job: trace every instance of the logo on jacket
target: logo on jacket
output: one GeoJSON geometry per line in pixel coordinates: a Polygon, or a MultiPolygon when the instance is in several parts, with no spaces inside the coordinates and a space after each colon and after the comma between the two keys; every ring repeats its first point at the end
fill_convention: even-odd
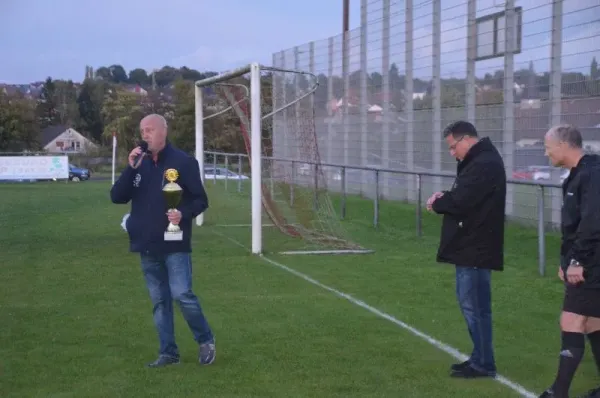
{"type": "Polygon", "coordinates": [[[137,173],[134,179],[133,184],[134,187],[138,188],[140,184],[141,180],[141,175],[138,173],[137,173]]]}

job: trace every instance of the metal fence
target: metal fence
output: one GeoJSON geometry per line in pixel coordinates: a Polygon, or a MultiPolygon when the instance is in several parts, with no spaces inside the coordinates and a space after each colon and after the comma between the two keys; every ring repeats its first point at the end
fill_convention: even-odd
{"type": "MultiPolygon", "coordinates": [[[[328,179],[326,187],[329,192],[339,193],[341,197],[339,205],[338,213],[342,219],[346,218],[347,210],[347,195],[351,193],[349,187],[358,183],[357,179],[365,172],[370,176],[368,186],[362,194],[373,200],[373,226],[378,227],[380,223],[380,207],[382,196],[383,180],[382,176],[388,174],[390,182],[403,181],[401,176],[413,176],[416,181],[415,215],[416,219],[416,236],[422,236],[422,216],[423,208],[426,198],[424,191],[428,179],[435,178],[453,180],[456,176],[452,173],[403,170],[387,168],[352,166],[322,162],[317,164],[313,163],[316,167],[311,169],[311,175],[303,176],[297,172],[308,161],[273,157],[262,157],[265,165],[277,163],[286,163],[290,165],[290,169],[296,171],[291,173],[286,181],[290,186],[299,185],[309,185],[313,182],[312,174],[330,174],[333,170],[341,177],[335,181],[328,179]]],[[[204,151],[205,170],[210,169],[209,175],[213,177],[205,179],[205,184],[211,182],[216,184],[218,179],[224,183],[226,189],[236,190],[241,193],[244,188],[243,180],[238,177],[249,173],[248,155],[240,154],[204,151]]],[[[540,275],[544,276],[546,268],[546,228],[548,221],[545,199],[547,191],[551,189],[558,189],[558,185],[546,182],[537,182],[509,179],[508,186],[518,186],[532,188],[534,202],[531,207],[536,213],[536,223],[538,238],[538,267],[540,275]]],[[[267,171],[263,177],[265,184],[269,184],[268,178],[272,175],[267,171]]]]}
{"type": "MultiPolygon", "coordinates": [[[[442,140],[442,131],[445,125],[457,119],[469,120],[476,125],[481,135],[490,137],[503,155],[508,176],[528,178],[548,164],[542,144],[543,135],[552,124],[571,123],[581,128],[588,151],[600,151],[600,3],[596,0],[446,0],[361,0],[361,26],[343,35],[304,44],[273,54],[274,67],[308,71],[317,75],[320,84],[311,102],[302,102],[276,115],[273,124],[273,157],[296,160],[304,138],[292,127],[307,111],[314,112],[319,156],[325,163],[407,170],[400,185],[392,183],[390,173],[381,174],[381,194],[391,199],[415,201],[420,190],[426,195],[445,186],[443,178],[435,176],[419,189],[415,172],[437,174],[455,171],[456,163],[449,155],[442,140]]],[[[539,219],[535,187],[510,184],[506,216],[531,222],[539,219]]],[[[301,75],[288,79],[273,79],[273,93],[278,107],[300,96],[307,84],[301,75]]],[[[561,194],[558,188],[546,188],[545,196],[547,220],[556,225],[560,220],[561,194]]],[[[537,174],[557,185],[561,179],[560,170],[551,169],[537,174]]],[[[362,181],[348,189],[366,193],[368,176],[362,172],[362,181]]]]}

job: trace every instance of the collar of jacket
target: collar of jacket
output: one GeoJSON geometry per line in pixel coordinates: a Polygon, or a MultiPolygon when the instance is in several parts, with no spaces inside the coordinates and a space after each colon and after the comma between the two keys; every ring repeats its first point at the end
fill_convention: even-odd
{"type": "Polygon", "coordinates": [[[476,143],[470,148],[463,160],[458,162],[458,168],[460,169],[466,165],[480,154],[484,152],[492,151],[496,150],[492,143],[489,137],[483,137],[476,143]]]}
{"type": "Polygon", "coordinates": [[[166,141],[165,147],[158,152],[155,163],[158,163],[164,160],[169,154],[172,150],[172,146],[168,139],[166,141]]]}
{"type": "Polygon", "coordinates": [[[584,154],[577,164],[572,170],[577,170],[585,168],[588,166],[595,165],[599,165],[600,163],[600,157],[599,155],[591,154],[584,154]]]}
{"type": "Polygon", "coordinates": [[[565,180],[563,183],[563,186],[566,186],[579,172],[583,170],[600,166],[600,156],[595,154],[584,154],[575,167],[571,168],[569,172],[569,176],[565,180]]]}

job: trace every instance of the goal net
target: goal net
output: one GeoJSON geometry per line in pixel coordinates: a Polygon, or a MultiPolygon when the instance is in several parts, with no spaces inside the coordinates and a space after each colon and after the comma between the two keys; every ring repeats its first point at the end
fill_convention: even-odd
{"type": "Polygon", "coordinates": [[[209,225],[219,233],[242,242],[251,238],[253,253],[274,252],[285,254],[359,254],[372,252],[351,239],[335,209],[337,199],[327,188],[334,181],[339,185],[340,171],[321,163],[313,109],[313,95],[318,85],[316,76],[305,72],[286,70],[252,64],[242,68],[196,82],[196,150],[211,206],[196,222],[200,225],[209,225]],[[231,153],[211,152],[216,146],[231,148],[231,153]],[[303,91],[293,90],[294,98],[290,96],[290,87],[297,87],[300,80],[303,91]]]}

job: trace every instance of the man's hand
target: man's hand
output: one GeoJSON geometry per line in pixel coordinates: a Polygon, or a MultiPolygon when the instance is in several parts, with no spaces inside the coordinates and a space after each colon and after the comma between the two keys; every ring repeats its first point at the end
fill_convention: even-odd
{"type": "Polygon", "coordinates": [[[444,195],[444,193],[442,192],[435,192],[427,201],[427,209],[428,211],[432,211],[432,206],[435,201],[436,200],[444,195]]]}
{"type": "Polygon", "coordinates": [[[142,155],[142,149],[138,146],[131,151],[128,156],[128,161],[130,166],[135,169],[140,165],[142,160],[144,156],[140,156],[139,160],[136,163],[136,159],[141,153],[142,155]]]}
{"type": "Polygon", "coordinates": [[[566,277],[569,283],[575,285],[579,283],[584,282],[584,278],[583,275],[584,269],[582,266],[578,265],[569,265],[568,269],[567,267],[566,277]]]}
{"type": "Polygon", "coordinates": [[[562,267],[559,266],[558,277],[559,275],[560,280],[564,282],[565,281],[565,277],[564,272],[562,268],[562,267]]]}
{"type": "Polygon", "coordinates": [[[173,225],[177,225],[180,223],[181,219],[181,212],[178,210],[172,210],[174,211],[167,212],[168,219],[173,225]]]}

